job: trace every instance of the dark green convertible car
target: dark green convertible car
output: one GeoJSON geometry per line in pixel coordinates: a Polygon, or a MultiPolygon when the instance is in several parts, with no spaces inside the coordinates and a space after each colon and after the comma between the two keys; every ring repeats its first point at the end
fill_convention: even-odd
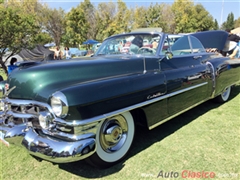
{"type": "Polygon", "coordinates": [[[221,102],[227,101],[231,91],[231,87],[240,81],[240,60],[232,60],[217,53],[210,53],[205,50],[209,48],[217,48],[219,51],[223,49],[227,38],[227,33],[223,31],[211,31],[182,35],[170,35],[155,29],[148,30],[142,29],[137,31],[111,36],[104,41],[93,57],[63,61],[56,61],[24,63],[10,74],[7,80],[1,83],[0,140],[5,144],[19,144],[28,150],[31,155],[37,158],[57,163],[66,163],[85,159],[92,164],[99,167],[108,167],[118,162],[124,158],[131,147],[134,137],[136,125],[140,124],[151,129],[192,108],[210,99],[216,99],[221,102]]]}

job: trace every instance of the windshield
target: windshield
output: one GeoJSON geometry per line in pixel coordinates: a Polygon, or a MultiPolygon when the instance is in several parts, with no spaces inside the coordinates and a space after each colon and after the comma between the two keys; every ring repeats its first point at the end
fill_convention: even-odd
{"type": "Polygon", "coordinates": [[[123,34],[123,35],[110,38],[104,41],[98,50],[95,55],[97,56],[100,55],[104,55],[123,54],[140,54],[156,56],[156,51],[158,47],[158,44],[160,40],[160,36],[157,34],[126,34],[128,35],[123,34]]]}

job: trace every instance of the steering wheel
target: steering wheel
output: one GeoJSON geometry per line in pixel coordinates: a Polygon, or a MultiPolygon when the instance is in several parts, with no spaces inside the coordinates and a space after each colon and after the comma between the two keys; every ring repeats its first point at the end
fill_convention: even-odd
{"type": "Polygon", "coordinates": [[[156,52],[156,50],[152,48],[148,47],[142,47],[138,50],[137,54],[146,54],[144,53],[149,54],[155,54],[156,52]]]}

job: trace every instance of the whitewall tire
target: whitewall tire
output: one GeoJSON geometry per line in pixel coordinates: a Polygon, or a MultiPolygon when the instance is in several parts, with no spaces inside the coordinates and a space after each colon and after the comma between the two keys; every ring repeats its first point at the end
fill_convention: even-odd
{"type": "Polygon", "coordinates": [[[221,103],[223,103],[229,100],[230,95],[231,91],[231,86],[229,87],[227,87],[220,95],[216,97],[216,100],[221,103]]]}
{"type": "Polygon", "coordinates": [[[87,161],[88,162],[93,165],[101,168],[105,168],[110,166],[118,162],[124,158],[128,152],[132,144],[134,137],[135,131],[135,127],[133,118],[130,112],[125,112],[125,113],[109,118],[101,122],[96,134],[96,150],[95,154],[89,157],[87,161]]]}

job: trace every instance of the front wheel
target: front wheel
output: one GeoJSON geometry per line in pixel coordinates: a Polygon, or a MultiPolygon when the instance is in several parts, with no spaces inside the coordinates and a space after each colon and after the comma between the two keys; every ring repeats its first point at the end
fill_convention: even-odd
{"type": "Polygon", "coordinates": [[[220,95],[216,97],[216,101],[222,103],[227,102],[225,101],[229,100],[230,95],[231,91],[231,86],[227,88],[220,94],[220,95]]]}
{"type": "Polygon", "coordinates": [[[97,131],[96,138],[96,152],[91,156],[87,159],[87,162],[94,166],[98,167],[99,168],[106,168],[111,166],[117,163],[123,159],[125,157],[131,146],[134,138],[135,128],[134,121],[132,116],[130,112],[125,112],[125,113],[118,115],[112,117],[103,121],[100,125],[100,127],[97,131]]]}

